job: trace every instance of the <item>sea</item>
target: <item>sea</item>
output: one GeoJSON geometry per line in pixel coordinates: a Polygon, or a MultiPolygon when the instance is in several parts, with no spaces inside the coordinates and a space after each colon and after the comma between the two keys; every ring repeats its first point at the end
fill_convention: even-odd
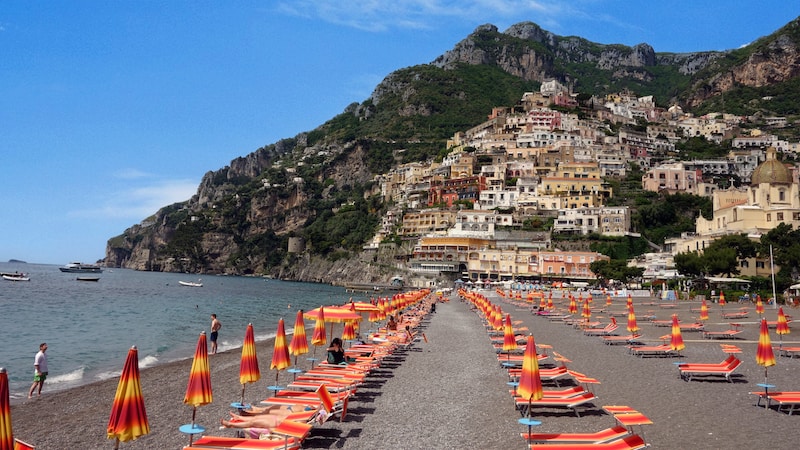
{"type": "MultiPolygon", "coordinates": [[[[0,366],[7,370],[12,401],[25,398],[34,376],[33,362],[40,343],[48,343],[48,375],[44,392],[67,389],[120,375],[129,348],[138,347],[140,369],[192,357],[201,332],[210,333],[210,314],[215,313],[223,326],[219,332],[218,351],[241,347],[247,324],[252,323],[258,342],[275,336],[279,319],[284,318],[287,333],[292,333],[298,309],[309,310],[322,306],[343,304],[355,295],[342,288],[324,284],[293,282],[256,277],[217,276],[136,271],[127,269],[106,269],[100,274],[61,273],[57,265],[0,263],[0,273],[22,272],[30,275],[30,281],[0,281],[0,366]],[[97,282],[76,281],[77,276],[100,276],[97,282]],[[202,287],[181,286],[178,281],[202,282],[202,287]]],[[[307,330],[314,325],[306,320],[307,330]]]]}

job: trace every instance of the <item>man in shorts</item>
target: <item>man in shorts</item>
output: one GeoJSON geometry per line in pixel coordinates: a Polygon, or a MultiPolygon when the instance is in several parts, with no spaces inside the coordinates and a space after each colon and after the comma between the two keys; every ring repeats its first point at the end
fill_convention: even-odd
{"type": "Polygon", "coordinates": [[[214,354],[217,352],[217,347],[218,331],[221,327],[221,323],[217,318],[216,314],[211,314],[212,323],[211,324],[211,331],[210,335],[211,347],[211,353],[214,354]]]}
{"type": "Polygon", "coordinates": [[[39,351],[35,356],[34,364],[35,372],[34,381],[29,391],[28,398],[32,398],[34,392],[38,385],[38,395],[40,395],[48,373],[46,352],[47,348],[47,343],[41,343],[39,347],[39,351]]]}

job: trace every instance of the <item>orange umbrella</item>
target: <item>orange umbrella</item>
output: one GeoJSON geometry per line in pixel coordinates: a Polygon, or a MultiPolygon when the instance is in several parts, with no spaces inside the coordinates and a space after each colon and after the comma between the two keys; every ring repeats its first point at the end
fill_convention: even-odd
{"type": "Polygon", "coordinates": [[[629,307],[628,319],[627,324],[627,329],[630,333],[634,333],[640,330],[637,324],[633,305],[631,304],[629,307]]]}
{"type": "Polygon", "coordinates": [[[627,299],[627,306],[630,307],[633,305],[632,295],[629,293],[628,292],[627,299]]]}
{"type": "Polygon", "coordinates": [[[309,352],[308,342],[305,331],[305,327],[303,317],[303,311],[299,310],[297,313],[292,340],[289,345],[289,351],[291,355],[295,356],[295,366],[297,357],[298,356],[309,352]]]}
{"type": "Polygon", "coordinates": [[[540,424],[540,422],[530,420],[532,409],[531,405],[533,401],[543,399],[543,388],[538,363],[538,357],[534,337],[529,334],[523,358],[523,365],[518,387],[517,388],[517,394],[521,397],[529,400],[527,421],[525,423],[522,418],[520,422],[528,425],[529,429],[528,435],[530,435],[530,426],[540,424]]]}
{"type": "Polygon", "coordinates": [[[757,295],[756,308],[756,313],[760,315],[764,315],[764,308],[762,300],[759,293],[759,295],[757,295]]]}
{"type": "Polygon", "coordinates": [[[611,306],[612,304],[612,298],[610,294],[606,294],[606,306],[611,306]]]}
{"type": "MultiPolygon", "coordinates": [[[[324,307],[324,321],[334,323],[342,323],[350,321],[361,321],[362,317],[359,313],[353,310],[349,307],[333,306],[324,307]]],[[[317,319],[323,310],[323,306],[304,313],[303,316],[308,319],[317,319]]],[[[333,334],[333,329],[331,326],[331,341],[333,334]]]]}
{"type": "Polygon", "coordinates": [[[539,310],[545,310],[547,306],[547,300],[543,294],[540,299],[539,308],[539,310]]]}
{"type": "Polygon", "coordinates": [[[548,297],[547,304],[547,308],[548,310],[552,310],[554,307],[554,305],[552,297],[552,291],[550,291],[548,297]]]}
{"type": "Polygon", "coordinates": [[[286,369],[291,365],[289,352],[286,341],[284,321],[283,318],[279,318],[278,327],[274,343],[273,357],[270,365],[270,369],[276,369],[276,380],[274,386],[269,386],[268,389],[277,391],[281,389],[278,385],[278,379],[280,371],[286,369]]]}
{"type": "Polygon", "coordinates": [[[575,314],[577,313],[577,309],[576,300],[574,296],[570,295],[570,300],[568,308],[568,312],[571,314],[575,314]]]}
{"type": "MultiPolygon", "coordinates": [[[[14,442],[10,411],[10,396],[9,391],[8,376],[5,368],[0,368],[0,450],[12,450],[14,447],[14,442]]],[[[138,370],[137,372],[137,379],[138,377],[138,370]]]]}
{"type": "Polygon", "coordinates": [[[709,319],[708,311],[708,307],[705,299],[703,299],[701,303],[700,314],[699,320],[704,321],[709,319]]]}
{"type": "Polygon", "coordinates": [[[355,329],[354,322],[350,321],[352,322],[347,322],[345,323],[343,332],[342,336],[342,340],[346,341],[353,340],[356,338],[356,333],[355,329]]]}
{"type": "Polygon", "coordinates": [[[190,435],[190,447],[193,439],[193,435],[204,432],[205,428],[195,424],[196,410],[198,406],[202,406],[212,402],[213,397],[212,393],[206,334],[203,330],[200,334],[189,375],[189,381],[183,402],[193,406],[192,420],[191,424],[184,425],[180,427],[180,431],[190,435]]]}
{"type": "Polygon", "coordinates": [[[720,291],[719,302],[720,306],[723,307],[727,304],[726,303],[724,292],[720,291]]]}
{"type": "Polygon", "coordinates": [[[245,335],[240,364],[240,382],[242,386],[241,401],[240,403],[244,409],[245,388],[247,383],[257,382],[260,378],[260,371],[257,358],[253,326],[252,324],[248,324],[245,335]]]}
{"type": "Polygon", "coordinates": [[[587,321],[590,319],[591,315],[591,311],[588,296],[585,300],[584,298],[583,304],[582,317],[584,317],[587,321]]]}
{"type": "Polygon", "coordinates": [[[790,331],[786,317],[781,306],[778,311],[776,327],[776,333],[779,335],[780,339],[779,349],[782,349],[782,335],[791,333],[790,331]]]}
{"type": "Polygon", "coordinates": [[[767,373],[768,367],[775,365],[776,361],[774,355],[770,340],[768,326],[766,319],[762,317],[756,356],[756,360],[757,364],[765,368],[765,379],[764,383],[765,391],[770,387],[767,381],[767,373]]]}
{"type": "MultiPolygon", "coordinates": [[[[119,447],[119,443],[134,440],[141,436],[148,434],[150,430],[141,389],[138,362],[138,350],[134,345],[129,351],[119,380],[107,428],[107,438],[116,438],[115,449],[119,447]]],[[[0,446],[4,449],[12,447],[0,446]]]]}
{"type": "Polygon", "coordinates": [[[518,348],[516,341],[516,337],[514,333],[511,319],[509,314],[507,313],[504,328],[504,338],[502,350],[508,354],[518,348]]]}
{"type": "Polygon", "coordinates": [[[670,348],[674,351],[679,352],[685,348],[685,345],[682,336],[678,318],[677,314],[672,314],[672,323],[670,344],[670,348]]]}

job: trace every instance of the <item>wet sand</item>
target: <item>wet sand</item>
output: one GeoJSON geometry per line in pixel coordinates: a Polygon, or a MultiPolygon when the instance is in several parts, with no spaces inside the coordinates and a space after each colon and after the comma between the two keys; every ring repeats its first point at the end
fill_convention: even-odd
{"type": "MultiPolygon", "coordinates": [[[[600,400],[577,416],[571,411],[536,407],[534,417],[542,422],[535,432],[591,432],[614,425],[614,419],[600,410],[601,405],[628,405],[646,414],[655,424],[636,428],[654,448],[743,448],[767,445],[774,449],[795,448],[800,416],[758,408],[750,392],[762,389],[755,385],[764,381],[764,369],[754,363],[758,333],[757,318],[751,306],[750,318],[740,319],[744,332],[732,340],[707,340],[695,331],[682,334],[687,347],[680,358],[641,358],[629,354],[623,346],[610,346],[565,324],[534,316],[526,305],[506,303],[492,294],[491,298],[533,333],[537,343],[553,345],[552,349],[570,359],[569,367],[602,381],[592,388],[600,400]],[[685,382],[680,378],[673,362],[720,362],[728,355],[721,351],[720,343],[739,345],[743,363],[733,383],[722,380],[685,382]]],[[[421,341],[387,359],[351,400],[346,421],[331,420],[313,430],[303,448],[527,448],[519,434],[526,428],[518,424],[519,415],[508,392],[506,372],[501,368],[479,316],[455,297],[448,303],[441,303],[423,326],[428,342],[421,341]]],[[[46,387],[42,397],[11,406],[14,436],[36,445],[39,450],[113,448],[114,441],[106,438],[105,430],[117,383],[115,379],[52,394],[46,387]]],[[[178,432],[178,427],[191,421],[192,408],[182,403],[192,359],[141,371],[141,382],[151,429],[150,434],[119,446],[124,449],[180,449],[190,438],[178,432]]],[[[210,356],[214,402],[198,408],[196,422],[206,427],[206,434],[233,436],[232,430],[219,430],[218,424],[242,394],[238,378],[240,350],[210,356]]],[[[768,369],[769,382],[784,390],[800,390],[800,360],[776,356],[777,365],[768,369]]],[[[265,386],[274,384],[276,371],[267,371],[272,354],[272,341],[257,343],[262,380],[246,387],[246,400],[253,403],[269,395],[265,386]]],[[[637,315],[643,317],[650,311],[661,321],[675,313],[689,323],[695,315],[684,302],[673,311],[635,299],[637,315]]],[[[670,331],[638,319],[645,339],[653,344],[670,331]]],[[[718,305],[712,305],[707,330],[724,330],[732,320],[722,320],[718,305]]],[[[798,330],[784,338],[784,345],[798,345],[798,330]]],[[[624,299],[613,304],[611,311],[624,311],[624,299]]],[[[766,308],[767,319],[775,320],[776,309],[766,308]]],[[[279,382],[286,383],[292,375],[281,372],[279,382]]],[[[732,311],[741,305],[729,304],[724,310],[732,311]]],[[[298,360],[300,367],[309,365],[302,356],[298,360]]],[[[623,330],[625,318],[618,318],[623,330]]],[[[779,342],[772,331],[773,344],[779,342]]]]}

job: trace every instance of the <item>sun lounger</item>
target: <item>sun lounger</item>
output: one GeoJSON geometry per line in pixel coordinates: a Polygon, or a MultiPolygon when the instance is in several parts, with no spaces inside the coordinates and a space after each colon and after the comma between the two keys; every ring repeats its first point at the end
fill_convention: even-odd
{"type": "Polygon", "coordinates": [[[713,363],[709,364],[679,364],[678,367],[681,378],[687,381],[691,381],[693,377],[700,376],[723,376],[727,381],[732,382],[731,378],[730,378],[733,373],[741,364],[741,360],[731,355],[729,358],[733,358],[733,360],[722,365],[718,365],[713,363]]]}
{"type": "Polygon", "coordinates": [[[612,335],[618,328],[618,324],[616,323],[616,319],[612,318],[612,322],[602,328],[590,328],[584,329],[584,334],[588,336],[605,336],[612,335]]]}
{"type": "Polygon", "coordinates": [[[800,347],[793,346],[795,347],[783,347],[779,349],[779,351],[780,355],[786,357],[793,358],[796,356],[800,355],[800,347]]]}
{"type": "MultiPolygon", "coordinates": [[[[564,366],[559,366],[554,368],[544,368],[540,369],[540,377],[543,382],[548,381],[552,381],[556,384],[557,388],[559,384],[558,380],[562,378],[570,376],[568,369],[564,366]]],[[[508,369],[509,376],[512,381],[516,381],[520,378],[522,370],[520,367],[513,367],[508,369]]]]}
{"type": "Polygon", "coordinates": [[[764,399],[768,408],[774,402],[777,406],[776,410],[780,411],[782,407],[788,407],[787,411],[789,415],[792,415],[795,410],[800,404],[800,391],[776,391],[774,392],[759,391],[755,392],[750,392],[751,395],[757,395],[758,397],[757,406],[761,406],[761,400],[764,399]]]}
{"type": "Polygon", "coordinates": [[[35,446],[15,438],[14,441],[14,450],[35,450],[35,446]]]}
{"type": "Polygon", "coordinates": [[[679,353],[675,351],[667,344],[651,346],[629,346],[629,352],[634,355],[641,357],[649,356],[656,357],[666,357],[679,356],[679,353]]]}
{"type": "Polygon", "coordinates": [[[693,322],[695,323],[679,324],[679,328],[683,331],[703,331],[704,329],[704,324],[699,322],[693,322]]]}
{"type": "Polygon", "coordinates": [[[614,335],[610,336],[603,336],[602,338],[605,344],[610,345],[628,344],[632,344],[639,341],[636,341],[643,336],[640,334],[628,334],[630,335],[618,336],[614,335]]]}
{"type": "MultiPolygon", "coordinates": [[[[582,395],[587,392],[582,386],[574,386],[569,388],[550,390],[552,389],[543,389],[543,398],[566,398],[578,396],[582,395]]],[[[522,398],[516,395],[516,390],[511,390],[510,392],[516,401],[514,402],[523,401],[527,403],[527,399],[522,398]]]]}
{"type": "Polygon", "coordinates": [[[525,416],[527,412],[529,404],[533,407],[566,408],[572,409],[576,414],[576,416],[580,417],[578,407],[592,403],[598,398],[590,392],[586,392],[580,395],[573,396],[566,398],[551,398],[547,397],[537,400],[531,402],[525,401],[517,404],[522,415],[525,416]]]}
{"type": "Polygon", "coordinates": [[[592,433],[521,433],[522,438],[531,443],[592,443],[597,444],[615,440],[630,434],[626,428],[619,426],[614,427],[608,428],[592,433]]]}
{"type": "Polygon", "coordinates": [[[565,450],[567,449],[572,450],[635,450],[644,448],[648,446],[640,435],[629,435],[603,443],[554,443],[532,444],[528,447],[532,450],[543,449],[549,449],[554,450],[558,449],[565,450]]]}
{"type": "Polygon", "coordinates": [[[742,330],[736,329],[730,329],[723,331],[702,331],[704,338],[711,339],[717,338],[718,339],[732,339],[738,334],[742,333],[742,330]]]}
{"type": "Polygon", "coordinates": [[[747,318],[749,314],[748,313],[747,311],[735,311],[737,312],[722,313],[721,315],[723,319],[738,319],[747,318]]]}

